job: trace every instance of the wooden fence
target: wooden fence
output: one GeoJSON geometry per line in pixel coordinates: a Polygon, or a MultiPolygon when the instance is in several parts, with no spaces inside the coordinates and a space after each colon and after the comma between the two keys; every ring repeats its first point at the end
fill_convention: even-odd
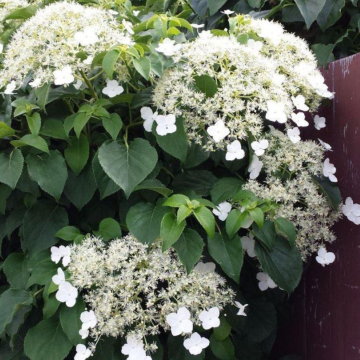
{"type": "MultiPolygon", "coordinates": [[[[284,327],[279,330],[279,337],[274,350],[275,358],[290,353],[302,356],[303,360],[360,360],[360,227],[345,219],[336,225],[335,230],[338,240],[329,246],[328,250],[336,253],[336,260],[334,264],[323,268],[313,260],[305,274],[303,280],[293,295],[291,301],[291,321],[284,327]]],[[[330,90],[336,92],[335,98],[330,106],[321,110],[320,114],[326,117],[327,127],[319,131],[311,129],[313,138],[320,138],[333,146],[333,152],[328,154],[337,169],[337,175],[343,199],[349,196],[353,198],[356,203],[360,203],[360,54],[332,62],[323,73],[330,90]]]]}

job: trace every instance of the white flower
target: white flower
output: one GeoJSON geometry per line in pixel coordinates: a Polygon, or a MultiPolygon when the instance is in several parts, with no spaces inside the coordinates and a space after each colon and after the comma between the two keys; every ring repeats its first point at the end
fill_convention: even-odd
{"type": "Polygon", "coordinates": [[[152,131],[152,127],[155,120],[158,115],[158,113],[157,112],[153,113],[152,109],[149,107],[142,107],[141,110],[141,118],[145,120],[143,125],[145,130],[148,132],[150,132],[152,131]]]}
{"type": "Polygon", "coordinates": [[[177,128],[176,123],[176,119],[175,115],[171,114],[167,115],[160,115],[156,116],[155,120],[157,124],[156,131],[157,135],[163,136],[176,132],[177,128]]]}
{"type": "Polygon", "coordinates": [[[202,351],[204,349],[208,347],[210,343],[208,339],[202,337],[197,333],[193,333],[190,338],[186,339],[183,344],[186,349],[193,355],[199,355],[202,351]]]}
{"type": "Polygon", "coordinates": [[[254,248],[255,248],[255,243],[254,236],[251,234],[248,235],[250,236],[245,236],[241,237],[242,248],[245,250],[248,255],[248,256],[252,258],[256,256],[254,248]]]}
{"type": "Polygon", "coordinates": [[[0,54],[3,52],[4,46],[1,42],[0,45],[0,54]]]}
{"type": "Polygon", "coordinates": [[[225,221],[232,208],[232,206],[230,203],[226,202],[223,202],[216,206],[218,207],[212,211],[221,221],[225,221]]]}
{"type": "Polygon", "coordinates": [[[82,323],[82,329],[87,330],[95,327],[97,323],[97,319],[93,310],[89,310],[91,311],[85,311],[81,313],[80,318],[80,319],[82,323]]]}
{"type": "Polygon", "coordinates": [[[305,114],[302,112],[298,112],[300,113],[292,113],[291,116],[292,120],[295,122],[297,126],[302,127],[306,127],[310,124],[305,120],[305,114]]]}
{"type": "Polygon", "coordinates": [[[122,19],[122,24],[126,30],[127,30],[129,34],[133,35],[134,33],[133,26],[131,22],[127,21],[124,19],[123,21],[122,19]]]}
{"type": "Polygon", "coordinates": [[[56,298],[59,302],[66,303],[66,306],[71,307],[75,306],[77,295],[78,297],[78,290],[68,282],[64,282],[59,285],[59,288],[56,294],[56,298]]]}
{"type": "Polygon", "coordinates": [[[270,100],[268,101],[267,102],[267,112],[265,117],[269,120],[274,122],[277,121],[280,123],[285,123],[287,120],[287,116],[285,112],[285,107],[284,103],[278,102],[272,101],[274,100],[270,100]]]}
{"type": "Polygon", "coordinates": [[[146,351],[145,350],[140,348],[137,348],[133,350],[127,359],[128,360],[151,360],[151,357],[146,355],[146,351]]]}
{"type": "Polygon", "coordinates": [[[247,314],[245,312],[245,308],[249,305],[247,304],[242,305],[240,302],[235,301],[235,306],[240,309],[239,310],[237,314],[237,315],[242,316],[247,316],[247,314]]]}
{"type": "Polygon", "coordinates": [[[272,78],[273,83],[278,86],[281,86],[286,79],[285,75],[281,74],[275,73],[272,78]]]}
{"type": "Polygon", "coordinates": [[[95,28],[91,26],[86,26],[83,31],[76,32],[74,36],[75,41],[79,44],[83,46],[87,46],[92,45],[98,42],[99,41],[99,37],[97,36],[95,28]]]}
{"type": "Polygon", "coordinates": [[[310,110],[309,109],[309,108],[305,103],[305,97],[303,95],[299,95],[295,97],[291,97],[291,99],[293,102],[293,103],[297,110],[306,111],[310,110]]]}
{"type": "Polygon", "coordinates": [[[342,211],[343,213],[348,219],[350,221],[357,225],[360,225],[360,205],[358,204],[354,204],[353,200],[349,197],[348,197],[345,202],[345,203],[342,207],[342,211]]]}
{"type": "Polygon", "coordinates": [[[259,160],[259,158],[255,155],[254,155],[251,163],[249,166],[248,170],[250,174],[249,176],[252,180],[257,178],[259,175],[263,166],[263,162],[259,160]]]}
{"type": "Polygon", "coordinates": [[[33,80],[34,81],[29,82],[29,85],[33,88],[37,88],[41,85],[41,81],[42,82],[40,78],[37,78],[33,80]]]}
{"type": "Polygon", "coordinates": [[[155,50],[164,54],[164,55],[169,57],[172,56],[178,52],[181,48],[181,44],[175,44],[175,41],[168,38],[166,38],[161,44],[160,42],[158,46],[155,50]]]}
{"type": "Polygon", "coordinates": [[[262,48],[263,47],[263,43],[260,41],[256,41],[253,39],[249,39],[247,43],[247,46],[250,48],[255,50],[259,52],[262,48]]]}
{"type": "Polygon", "coordinates": [[[239,160],[245,157],[245,153],[241,146],[241,144],[237,139],[230,144],[227,145],[227,152],[225,157],[227,161],[234,161],[235,159],[239,159],[239,160]]]}
{"type": "Polygon", "coordinates": [[[16,89],[16,83],[15,81],[11,81],[7,86],[4,92],[4,94],[10,95],[14,94],[14,90],[16,89]]]}
{"type": "Polygon", "coordinates": [[[52,281],[57,285],[59,285],[65,282],[65,274],[61,268],[58,268],[57,271],[57,275],[55,275],[52,277],[52,281]]]}
{"type": "Polygon", "coordinates": [[[260,156],[264,154],[266,149],[267,149],[269,145],[269,141],[265,139],[262,140],[251,142],[251,146],[257,156],[260,156]]]}
{"type": "Polygon", "coordinates": [[[110,9],[108,11],[111,15],[115,15],[115,16],[119,14],[120,13],[114,10],[110,9]]]}
{"type": "Polygon", "coordinates": [[[334,262],[335,260],[335,254],[331,252],[327,252],[327,250],[323,247],[321,247],[318,251],[318,256],[316,256],[316,261],[324,267],[326,265],[328,265],[334,262]]]}
{"type": "Polygon", "coordinates": [[[216,122],[215,125],[209,126],[207,129],[208,134],[211,136],[216,143],[219,142],[225,138],[230,132],[230,130],[225,126],[224,121],[220,120],[216,122]]]}
{"type": "Polygon", "coordinates": [[[119,83],[115,80],[106,79],[106,83],[107,85],[106,87],[102,89],[102,93],[112,98],[123,93],[124,89],[123,87],[119,85],[119,83]]]}
{"type": "Polygon", "coordinates": [[[198,272],[196,273],[203,274],[213,272],[214,272],[216,267],[215,263],[211,262],[206,263],[200,262],[194,267],[193,271],[198,272]]]}
{"type": "Polygon", "coordinates": [[[328,151],[332,151],[332,149],[331,145],[325,142],[320,139],[318,139],[318,140],[323,147],[328,151]]]}
{"type": "Polygon", "coordinates": [[[54,246],[52,247],[51,248],[51,260],[56,263],[58,263],[63,257],[62,262],[64,266],[68,266],[71,260],[71,248],[67,246],[68,247],[66,247],[62,245],[59,248],[54,246]]]}
{"type": "Polygon", "coordinates": [[[79,335],[80,335],[82,339],[86,339],[89,335],[89,330],[81,329],[79,331],[79,335]]]}
{"type": "Polygon", "coordinates": [[[140,10],[133,10],[133,14],[136,16],[138,16],[140,12],[140,10]]]}
{"type": "Polygon", "coordinates": [[[133,354],[139,349],[144,350],[144,345],[142,341],[143,340],[141,340],[135,336],[129,336],[126,338],[127,342],[126,344],[122,346],[121,353],[129,356],[133,354]]]}
{"type": "Polygon", "coordinates": [[[86,346],[82,344],[78,344],[76,347],[76,354],[74,358],[74,360],[84,360],[90,357],[91,355],[91,350],[86,348],[86,346]]]}
{"type": "Polygon", "coordinates": [[[53,71],[54,80],[54,84],[57,85],[66,85],[64,86],[71,84],[75,79],[72,73],[72,70],[70,66],[66,66],[61,70],[57,70],[53,71]]]}
{"type": "Polygon", "coordinates": [[[234,11],[228,9],[220,12],[224,14],[226,15],[230,15],[234,13],[234,11]]]}
{"type": "Polygon", "coordinates": [[[220,326],[220,322],[219,315],[220,317],[220,312],[219,308],[215,307],[214,307],[206,311],[207,310],[202,311],[199,315],[199,319],[200,319],[202,323],[202,327],[206,330],[208,330],[212,328],[215,328],[220,326]]]}
{"type": "Polygon", "coordinates": [[[212,35],[211,31],[207,30],[208,31],[203,31],[198,35],[199,39],[205,40],[207,39],[211,39],[213,37],[213,33],[212,35]]]}
{"type": "Polygon", "coordinates": [[[330,161],[328,157],[324,162],[323,167],[323,174],[326,178],[327,176],[331,182],[337,182],[337,179],[335,175],[334,174],[336,173],[336,169],[334,165],[330,163],[330,161]]]}
{"type": "Polygon", "coordinates": [[[89,56],[82,62],[87,65],[91,65],[94,59],[94,58],[93,56],[89,56]]]}
{"type": "Polygon", "coordinates": [[[178,313],[170,313],[170,314],[166,316],[166,320],[168,324],[169,324],[171,328],[171,332],[173,336],[177,336],[181,334],[191,333],[193,329],[193,324],[191,320],[190,319],[191,314],[190,313],[185,307],[180,307],[177,312],[178,313]]]}
{"type": "Polygon", "coordinates": [[[299,128],[297,127],[290,129],[287,130],[287,134],[290,140],[295,144],[301,141],[300,132],[299,128]]]}
{"type": "Polygon", "coordinates": [[[258,272],[260,273],[257,273],[256,277],[259,282],[258,285],[260,290],[263,291],[268,290],[266,289],[270,288],[272,289],[277,287],[277,286],[274,282],[267,274],[263,272],[258,272]]]}
{"type": "Polygon", "coordinates": [[[84,83],[80,80],[76,80],[78,81],[72,85],[76,88],[75,89],[79,90],[83,84],[84,83]]]}
{"type": "Polygon", "coordinates": [[[317,130],[321,130],[319,129],[324,128],[326,127],[326,121],[325,117],[319,117],[319,115],[315,115],[314,120],[315,125],[314,125],[317,130]]]}
{"type": "Polygon", "coordinates": [[[192,27],[196,29],[203,28],[205,27],[205,24],[191,24],[192,27]]]}

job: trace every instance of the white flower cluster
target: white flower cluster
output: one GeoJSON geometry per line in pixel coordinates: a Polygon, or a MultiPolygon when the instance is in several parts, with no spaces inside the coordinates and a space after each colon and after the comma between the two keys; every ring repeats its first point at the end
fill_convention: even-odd
{"type": "Polygon", "coordinates": [[[128,336],[128,346],[123,349],[123,354],[128,355],[130,360],[137,359],[148,360],[146,352],[157,350],[152,346],[144,346],[140,340],[146,336],[157,334],[161,328],[172,331],[173,335],[192,332],[193,324],[202,325],[205,329],[217,324],[215,316],[225,305],[233,303],[234,292],[226,286],[225,280],[214,271],[215,265],[199,263],[189,275],[173,250],[163,253],[158,243],[149,247],[138,242],[131,234],[120,239],[113,240],[108,245],[99,238],[87,237],[81,244],[75,245],[71,248],[71,262],[68,268],[71,282],[76,289],[85,291],[84,299],[89,309],[82,317],[83,326],[79,334],[84,337],[89,336],[98,340],[101,336],[128,336]],[[134,348],[132,353],[130,347],[134,348]]]}
{"type": "MultiPolygon", "coordinates": [[[[38,87],[45,83],[53,83],[57,85],[66,85],[74,83],[76,76],[79,80],[81,71],[88,74],[91,69],[92,59],[98,54],[111,48],[116,45],[125,46],[132,46],[132,39],[126,31],[120,29],[119,25],[109,12],[98,8],[90,7],[71,2],[57,2],[38,10],[36,14],[28,20],[16,31],[7,47],[3,63],[3,69],[0,75],[0,87],[3,88],[13,81],[19,87],[30,73],[33,78],[32,87],[38,87]],[[81,53],[88,57],[84,60],[77,55],[81,53]]],[[[128,72],[124,64],[117,62],[115,70],[119,81],[125,81],[128,77],[128,72]]]]}

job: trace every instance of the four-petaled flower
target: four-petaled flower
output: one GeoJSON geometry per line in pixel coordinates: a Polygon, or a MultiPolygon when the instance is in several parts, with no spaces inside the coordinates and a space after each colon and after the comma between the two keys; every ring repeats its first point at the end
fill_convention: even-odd
{"type": "Polygon", "coordinates": [[[59,302],[66,303],[66,306],[71,307],[75,306],[77,295],[78,297],[78,290],[68,282],[64,282],[59,285],[59,288],[56,294],[56,298],[59,302]]]}
{"type": "Polygon", "coordinates": [[[285,123],[287,120],[287,116],[285,112],[285,107],[284,103],[278,102],[276,102],[272,100],[268,101],[267,102],[267,112],[265,116],[267,120],[274,122],[276,121],[280,123],[285,123]]]}
{"type": "Polygon", "coordinates": [[[144,345],[142,341],[142,340],[135,336],[131,335],[126,338],[127,343],[126,344],[122,346],[121,352],[122,354],[130,356],[134,354],[140,349],[140,350],[144,350],[144,345]]]}
{"type": "Polygon", "coordinates": [[[175,41],[168,38],[165,38],[161,44],[160,42],[158,46],[155,50],[164,54],[164,55],[169,57],[175,55],[181,48],[181,44],[175,44],[175,41]]]}
{"type": "Polygon", "coordinates": [[[76,353],[74,359],[75,360],[85,360],[91,356],[91,350],[86,348],[86,346],[82,344],[78,344],[76,347],[76,353]]]}
{"type": "Polygon", "coordinates": [[[57,271],[57,275],[55,275],[52,277],[52,281],[57,285],[59,285],[65,282],[65,275],[64,271],[60,268],[58,268],[57,271]]]}
{"type": "Polygon", "coordinates": [[[300,113],[292,113],[291,116],[292,120],[295,122],[297,126],[302,127],[306,127],[310,124],[305,120],[305,114],[302,112],[298,112],[300,113]]]}
{"type": "Polygon", "coordinates": [[[15,81],[11,81],[7,86],[4,92],[4,94],[9,95],[13,95],[14,93],[15,88],[16,90],[16,86],[17,86],[15,81]]]}
{"type": "Polygon", "coordinates": [[[345,202],[345,203],[342,207],[342,211],[343,213],[348,219],[350,221],[357,225],[360,225],[360,205],[358,204],[354,204],[353,200],[349,197],[348,197],[345,202]]]}
{"type": "Polygon", "coordinates": [[[225,125],[224,121],[223,120],[219,120],[214,124],[216,125],[209,126],[207,129],[208,134],[212,137],[215,142],[217,143],[224,139],[228,134],[229,136],[230,131],[225,125]]]}
{"type": "Polygon", "coordinates": [[[99,41],[99,37],[97,36],[96,31],[93,26],[86,26],[83,30],[75,33],[74,38],[77,43],[83,46],[87,46],[92,45],[98,42],[99,41]]]}
{"type": "Polygon", "coordinates": [[[199,315],[199,319],[200,319],[202,323],[202,327],[206,330],[208,330],[212,328],[215,328],[220,326],[220,322],[219,315],[220,317],[220,312],[219,308],[215,307],[214,307],[207,310],[209,311],[203,310],[199,315]]]}
{"type": "Polygon", "coordinates": [[[56,246],[51,247],[51,260],[56,263],[60,263],[59,262],[62,258],[62,263],[65,267],[68,266],[71,260],[71,249],[70,247],[61,245],[60,247],[54,247],[56,246]]]}
{"type": "Polygon", "coordinates": [[[64,85],[66,86],[72,83],[75,79],[73,75],[72,70],[70,66],[66,66],[62,68],[64,69],[59,70],[55,70],[53,73],[54,79],[54,84],[57,85],[64,85]]]}
{"type": "Polygon", "coordinates": [[[155,120],[158,115],[158,113],[156,112],[154,113],[150,107],[142,107],[140,111],[141,113],[141,117],[144,121],[145,120],[143,124],[144,128],[147,132],[151,132],[152,131],[152,127],[155,120]]]}
{"type": "Polygon", "coordinates": [[[81,329],[79,331],[79,335],[80,335],[82,339],[86,339],[89,335],[89,330],[81,329]]]}
{"type": "Polygon", "coordinates": [[[261,272],[257,273],[256,277],[259,282],[258,285],[260,290],[263,291],[268,290],[266,289],[270,288],[272,289],[277,287],[277,286],[273,280],[265,273],[264,272],[261,272]]]}
{"type": "Polygon", "coordinates": [[[241,159],[245,157],[245,153],[241,146],[241,144],[237,139],[230,144],[227,145],[227,152],[225,157],[227,161],[233,161],[236,159],[240,160],[241,159]]]}
{"type": "Polygon", "coordinates": [[[204,262],[200,262],[194,267],[193,271],[198,272],[196,273],[204,274],[212,272],[214,272],[216,267],[215,263],[211,262],[203,263],[204,262]]]}
{"type": "Polygon", "coordinates": [[[252,258],[256,256],[254,248],[255,248],[255,243],[254,236],[251,234],[248,235],[250,236],[245,236],[241,237],[242,248],[245,250],[248,255],[248,256],[252,258]]]}
{"type": "Polygon", "coordinates": [[[193,355],[199,355],[202,351],[204,349],[208,347],[210,343],[208,339],[202,337],[197,333],[193,333],[190,338],[186,339],[183,344],[186,349],[193,355]]]}
{"type": "Polygon", "coordinates": [[[239,310],[237,314],[237,315],[242,316],[247,316],[246,312],[245,314],[245,308],[249,305],[247,304],[242,305],[240,302],[236,301],[235,302],[235,306],[240,309],[239,310]]]}
{"type": "Polygon", "coordinates": [[[85,311],[81,313],[80,318],[80,319],[82,323],[82,329],[87,330],[95,327],[97,323],[97,319],[95,314],[93,310],[89,310],[91,311],[85,311]]]}
{"type": "Polygon", "coordinates": [[[232,208],[232,206],[230,203],[226,202],[223,202],[216,206],[218,207],[212,211],[221,221],[225,221],[232,208]]]}
{"type": "Polygon", "coordinates": [[[309,109],[305,102],[305,97],[303,95],[299,95],[295,97],[291,97],[293,103],[297,110],[306,111],[310,110],[309,109]]]}
{"type": "Polygon", "coordinates": [[[336,176],[334,174],[336,173],[336,169],[334,165],[331,163],[330,162],[329,158],[328,158],[324,161],[323,168],[323,174],[326,178],[327,176],[331,182],[336,182],[338,181],[336,176]]]}
{"type": "Polygon", "coordinates": [[[265,139],[262,140],[251,142],[251,146],[257,156],[260,156],[264,154],[266,149],[267,149],[269,145],[269,141],[265,139]]]}
{"type": "Polygon", "coordinates": [[[297,143],[300,141],[301,141],[300,132],[299,128],[297,127],[290,129],[287,130],[287,134],[292,143],[296,144],[297,143]]]}
{"type": "Polygon", "coordinates": [[[320,247],[322,248],[319,248],[318,253],[317,251],[318,256],[316,256],[316,261],[324,267],[326,265],[328,265],[334,262],[335,260],[335,254],[331,252],[327,252],[327,251],[324,247],[320,247]]]}
{"type": "Polygon", "coordinates": [[[29,82],[29,84],[32,88],[36,88],[40,87],[41,83],[41,79],[39,78],[34,79],[33,81],[29,82]]]}
{"type": "Polygon", "coordinates": [[[191,320],[190,319],[191,315],[189,311],[189,310],[184,307],[180,307],[177,312],[178,313],[170,313],[170,314],[166,316],[166,320],[168,324],[169,324],[171,328],[171,332],[173,336],[177,336],[181,334],[191,333],[193,329],[193,324],[191,320]]]}
{"type": "Polygon", "coordinates": [[[249,166],[248,170],[250,174],[249,176],[252,180],[257,178],[259,175],[263,166],[263,162],[259,160],[259,158],[255,155],[254,155],[251,163],[249,166]]]}
{"type": "Polygon", "coordinates": [[[177,128],[176,123],[176,119],[175,115],[171,114],[167,115],[159,115],[155,118],[156,124],[157,122],[156,132],[158,135],[163,136],[176,132],[177,128]]]}
{"type": "Polygon", "coordinates": [[[314,125],[317,130],[321,130],[319,129],[324,128],[326,127],[326,121],[325,117],[319,117],[319,115],[315,115],[314,120],[314,124],[316,125],[314,125]]]}
{"type": "Polygon", "coordinates": [[[102,93],[112,98],[123,93],[124,89],[119,83],[115,80],[106,79],[106,84],[108,85],[102,89],[102,93]]]}

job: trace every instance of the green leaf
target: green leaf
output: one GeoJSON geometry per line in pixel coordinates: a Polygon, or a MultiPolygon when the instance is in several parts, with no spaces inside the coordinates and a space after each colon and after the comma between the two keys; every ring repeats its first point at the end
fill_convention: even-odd
{"type": "Polygon", "coordinates": [[[175,214],[171,213],[166,213],[161,222],[160,233],[162,240],[162,250],[163,252],[167,250],[178,240],[184,229],[187,223],[184,221],[179,224],[177,223],[175,214]]]}
{"type": "Polygon", "coordinates": [[[212,200],[214,204],[218,204],[225,201],[233,198],[238,191],[240,191],[245,182],[237,178],[230,178],[226,177],[220,179],[215,182],[210,192],[212,200]]]}
{"type": "Polygon", "coordinates": [[[102,167],[108,176],[118,185],[123,189],[127,197],[129,197],[134,188],[145,179],[148,174],[154,169],[158,159],[157,153],[153,147],[145,140],[137,138],[127,147],[123,142],[112,142],[104,143],[99,150],[99,160],[102,167]]]}
{"type": "Polygon", "coordinates": [[[181,205],[178,210],[177,213],[177,222],[180,223],[183,221],[193,213],[193,209],[189,208],[188,206],[182,205],[181,205]]]}
{"type": "Polygon", "coordinates": [[[112,239],[121,238],[122,234],[121,230],[120,225],[117,221],[111,218],[107,218],[103,220],[102,220],[99,226],[99,231],[94,231],[94,234],[100,237],[105,241],[108,241],[112,239]]]}
{"type": "Polygon", "coordinates": [[[96,183],[100,193],[100,198],[101,200],[108,196],[109,196],[116,192],[120,190],[120,188],[113,180],[109,178],[101,166],[101,165],[98,158],[98,151],[95,155],[92,163],[93,171],[96,183]]]}
{"type": "MultiPolygon", "coordinates": [[[[185,229],[178,240],[173,244],[173,246],[177,252],[180,260],[184,265],[186,269],[188,274],[190,273],[193,268],[199,261],[201,257],[203,248],[204,246],[204,242],[200,235],[194,230],[190,229],[185,229]]],[[[172,215],[171,213],[167,215],[172,215]]]]}
{"type": "Polygon", "coordinates": [[[87,114],[86,112],[79,112],[75,118],[74,121],[74,125],[73,123],[75,133],[77,137],[78,138],[79,138],[83,129],[90,119],[91,118],[91,114],[87,114]]]}
{"type": "Polygon", "coordinates": [[[71,137],[69,146],[65,149],[64,154],[66,161],[68,165],[74,173],[75,175],[79,175],[82,170],[85,166],[88,160],[89,156],[89,143],[85,135],[82,134],[79,139],[76,137],[71,137]]]}
{"type": "Polygon", "coordinates": [[[98,343],[96,347],[96,349],[93,355],[91,356],[91,360],[113,360],[114,352],[114,342],[117,340],[111,337],[102,337],[98,343]]]}
{"type": "Polygon", "coordinates": [[[64,125],[61,121],[54,119],[47,119],[43,124],[40,130],[40,134],[49,137],[62,140],[68,140],[68,136],[65,131],[64,129],[64,125]]]}
{"type": "Polygon", "coordinates": [[[208,97],[212,97],[217,93],[218,89],[216,83],[210,76],[206,75],[202,75],[200,76],[195,76],[195,81],[196,87],[208,97]]]}
{"type": "Polygon", "coordinates": [[[155,130],[154,132],[158,145],[165,151],[179,160],[184,163],[186,161],[188,144],[188,140],[187,135],[185,131],[182,119],[178,118],[176,121],[177,130],[173,133],[162,136],[158,135],[155,130]]]}
{"type": "Polygon", "coordinates": [[[8,283],[14,288],[21,289],[25,289],[28,280],[30,275],[28,269],[28,262],[25,254],[19,253],[11,253],[5,260],[3,264],[3,270],[6,276],[8,283]]]}
{"type": "Polygon", "coordinates": [[[80,230],[77,228],[73,226],[65,226],[65,227],[61,229],[56,233],[56,237],[66,241],[73,241],[77,236],[81,234],[80,230]]]}
{"type": "Polygon", "coordinates": [[[72,343],[71,343],[62,329],[59,320],[53,317],[42,321],[34,327],[30,329],[26,335],[24,344],[25,354],[32,360],[63,360],[69,353],[72,347],[72,343]]]}
{"type": "Polygon", "coordinates": [[[61,153],[57,151],[51,151],[49,154],[35,155],[30,154],[26,159],[27,164],[30,177],[37,182],[41,189],[51,195],[57,200],[59,199],[64,189],[67,177],[68,177],[67,169],[64,158],[62,157],[61,153]]]}
{"type": "Polygon", "coordinates": [[[229,238],[233,238],[241,228],[249,225],[250,216],[248,212],[247,211],[241,212],[237,209],[233,209],[229,214],[226,220],[226,231],[229,237],[229,238]]]}
{"type": "Polygon", "coordinates": [[[141,190],[151,190],[156,192],[166,197],[170,195],[173,191],[169,189],[157,179],[148,179],[146,180],[145,180],[140,184],[134,188],[134,191],[141,190]]]}
{"type": "Polygon", "coordinates": [[[253,232],[256,238],[259,239],[268,250],[272,251],[275,245],[276,239],[276,235],[275,226],[273,222],[268,220],[265,220],[263,228],[261,229],[256,225],[253,226],[253,232]]]}
{"type": "Polygon", "coordinates": [[[73,172],[69,171],[69,175],[68,179],[66,183],[64,192],[67,198],[80,210],[91,200],[96,190],[96,185],[94,176],[91,165],[89,163],[85,168],[80,175],[76,176],[73,172]]]}
{"type": "Polygon", "coordinates": [[[262,0],[248,0],[249,5],[253,8],[260,8],[262,3],[262,0]]]}
{"type": "Polygon", "coordinates": [[[115,49],[112,49],[106,53],[102,61],[102,66],[109,79],[111,80],[113,79],[114,67],[120,55],[120,54],[119,50],[115,49]]]}
{"type": "Polygon", "coordinates": [[[297,234],[296,228],[295,228],[294,224],[285,218],[278,218],[274,220],[274,221],[276,233],[281,236],[282,236],[287,239],[292,246],[295,245],[296,238],[297,234]]]}
{"type": "Polygon", "coordinates": [[[188,204],[190,201],[190,200],[187,196],[180,194],[175,194],[170,197],[171,198],[166,199],[164,203],[163,202],[163,206],[176,207],[184,206],[188,206],[188,204]]]}
{"type": "Polygon", "coordinates": [[[225,273],[237,283],[239,283],[240,272],[242,267],[243,261],[243,251],[240,239],[238,236],[236,236],[230,240],[225,234],[220,234],[216,233],[214,239],[208,240],[208,244],[209,252],[212,257],[221,267],[225,273]]]}
{"type": "Polygon", "coordinates": [[[316,20],[320,27],[323,32],[328,28],[333,25],[340,19],[342,10],[344,8],[345,4],[345,0],[326,0],[325,4],[318,16],[316,20]]]}
{"type": "Polygon", "coordinates": [[[224,340],[230,335],[231,331],[231,327],[224,316],[223,315],[220,319],[220,326],[218,327],[213,329],[213,333],[215,338],[219,341],[223,341],[224,340]]]}
{"type": "Polygon", "coordinates": [[[17,19],[25,20],[33,16],[36,12],[38,8],[37,6],[31,5],[26,7],[18,9],[17,9],[13,11],[4,18],[4,20],[17,19]]]}
{"type": "Polygon", "coordinates": [[[249,209],[249,213],[251,217],[260,228],[262,228],[264,224],[264,215],[263,211],[259,208],[249,209]]]}
{"type": "Polygon", "coordinates": [[[215,219],[213,213],[207,208],[203,206],[199,207],[194,210],[194,214],[196,218],[203,228],[204,228],[208,235],[210,239],[214,239],[213,238],[215,234],[215,219]]]}
{"type": "Polygon", "coordinates": [[[7,200],[10,195],[12,191],[12,190],[9,186],[2,184],[0,186],[0,211],[4,216],[6,211],[6,206],[7,200]]]}
{"type": "Polygon", "coordinates": [[[82,325],[80,318],[81,313],[85,311],[85,303],[81,297],[77,299],[75,306],[71,307],[68,307],[63,303],[60,309],[60,320],[62,328],[64,332],[75,347],[78,344],[84,344],[86,340],[83,340],[79,334],[79,330],[81,329],[82,325]]]}
{"type": "Polygon", "coordinates": [[[137,71],[147,80],[149,80],[151,68],[151,63],[150,59],[146,57],[143,57],[139,59],[134,58],[133,61],[134,66],[137,71]]]}
{"type": "Polygon", "coordinates": [[[208,4],[207,0],[190,0],[190,3],[192,7],[196,14],[200,16],[201,18],[205,18],[208,8],[208,4]]]}
{"type": "Polygon", "coordinates": [[[57,270],[59,266],[52,261],[49,255],[49,258],[41,261],[32,269],[30,278],[29,279],[27,283],[27,287],[29,287],[35,284],[44,285],[51,281],[52,277],[57,273],[57,270]]]}
{"type": "Polygon", "coordinates": [[[9,137],[15,134],[15,130],[14,130],[9,126],[5,123],[1,121],[0,122],[0,139],[4,138],[9,137]]]}
{"type": "Polygon", "coordinates": [[[313,175],[313,179],[322,194],[324,194],[328,199],[333,209],[337,211],[338,210],[342,200],[341,197],[340,191],[338,187],[338,186],[331,182],[328,178],[322,177],[322,178],[314,176],[313,175]]]}
{"type": "Polygon", "coordinates": [[[136,239],[145,244],[152,244],[156,238],[160,236],[160,230],[161,222],[165,214],[169,212],[169,209],[161,206],[156,206],[150,203],[138,203],[130,209],[126,217],[126,222],[130,232],[134,235],[136,239]]]}
{"type": "Polygon", "coordinates": [[[0,182],[5,184],[14,189],[19,179],[23,169],[24,159],[22,154],[19,149],[14,149],[10,154],[0,153],[0,182]]]}
{"type": "Polygon", "coordinates": [[[335,58],[333,53],[334,47],[335,49],[335,44],[326,44],[328,45],[322,44],[315,44],[311,46],[311,49],[315,54],[317,58],[318,64],[321,66],[325,66],[330,62],[335,60],[335,58]]]}
{"type": "MultiPolygon", "coordinates": [[[[44,319],[48,319],[54,315],[57,311],[61,303],[57,300],[54,293],[48,294],[47,293],[48,285],[44,289],[43,294],[43,302],[44,300],[43,315],[44,319]]],[[[54,284],[50,282],[49,284],[54,284]]]]}
{"type": "Polygon", "coordinates": [[[33,135],[37,136],[39,133],[41,126],[41,118],[39,113],[34,113],[30,116],[26,116],[28,125],[30,130],[33,135]]]}
{"type": "Polygon", "coordinates": [[[137,93],[133,98],[131,102],[131,109],[133,109],[141,107],[151,103],[152,101],[152,97],[153,87],[149,87],[144,90],[140,92],[137,93]]]}
{"type": "Polygon", "coordinates": [[[226,339],[221,341],[216,338],[214,334],[213,333],[210,337],[210,348],[213,353],[218,359],[225,360],[234,360],[235,358],[235,350],[230,338],[226,338],[226,339]]]}
{"type": "Polygon", "coordinates": [[[23,227],[23,235],[24,243],[29,251],[32,253],[49,248],[57,243],[58,239],[56,239],[55,235],[57,231],[67,225],[68,225],[68,219],[66,211],[58,205],[50,202],[42,200],[35,203],[32,208],[25,213],[23,227]]]}
{"type": "Polygon", "coordinates": [[[123,125],[123,123],[119,115],[115,113],[111,113],[110,118],[102,118],[102,122],[105,129],[107,131],[114,141],[116,140],[123,125]]]}
{"type": "Polygon", "coordinates": [[[258,242],[255,245],[255,252],[261,264],[262,270],[270,276],[270,277],[278,286],[289,294],[297,287],[301,278],[302,270],[302,261],[301,256],[298,250],[295,246],[291,246],[287,240],[281,237],[278,237],[275,244],[273,251],[270,251],[258,242]]]}
{"type": "Polygon", "coordinates": [[[295,2],[299,9],[304,19],[308,29],[309,29],[312,24],[316,19],[323,8],[326,2],[326,0],[295,0],[295,2]]]}
{"type": "Polygon", "coordinates": [[[207,0],[209,9],[210,11],[210,15],[214,15],[227,1],[228,0],[207,0]]]}
{"type": "MultiPolygon", "coordinates": [[[[186,161],[184,166],[186,169],[193,168],[199,165],[208,159],[210,155],[210,152],[205,150],[203,146],[200,144],[196,144],[198,143],[191,142],[189,147],[188,145],[188,151],[186,161]]],[[[203,140],[204,145],[205,144],[206,140],[203,140]]]]}
{"type": "Polygon", "coordinates": [[[17,289],[9,289],[1,294],[0,299],[0,333],[2,333],[7,325],[11,322],[14,316],[15,316],[22,306],[31,305],[32,303],[32,299],[31,295],[27,292],[23,290],[17,289]]]}
{"type": "Polygon", "coordinates": [[[47,144],[45,140],[41,137],[37,135],[29,134],[28,134],[24,136],[19,140],[15,140],[11,141],[11,144],[15,147],[30,146],[47,153],[49,153],[49,149],[47,144]]]}

